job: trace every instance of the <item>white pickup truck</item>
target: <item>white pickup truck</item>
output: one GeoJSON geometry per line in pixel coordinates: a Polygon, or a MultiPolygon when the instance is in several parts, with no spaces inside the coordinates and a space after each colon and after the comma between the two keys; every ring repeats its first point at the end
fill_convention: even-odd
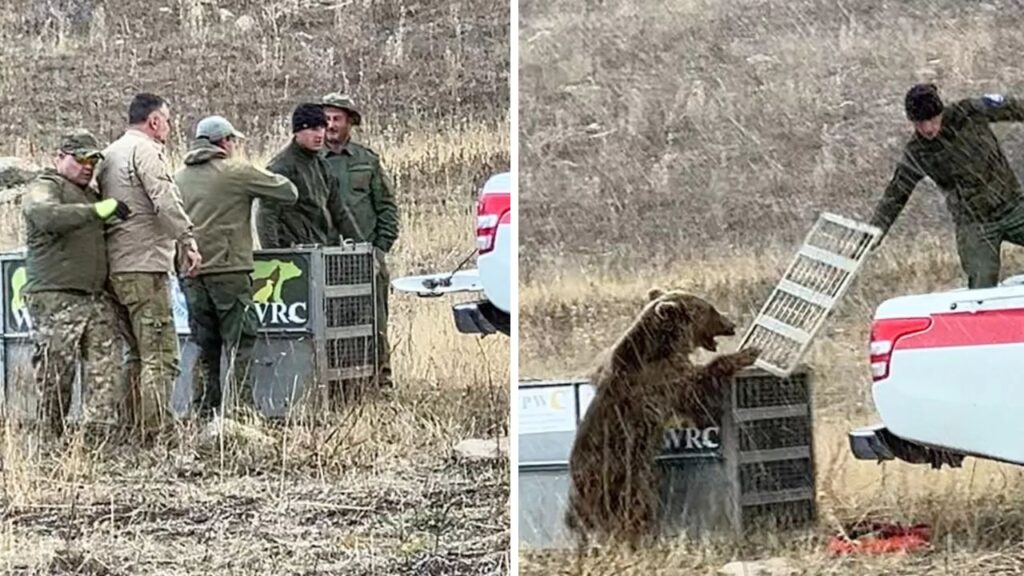
{"type": "Polygon", "coordinates": [[[867,460],[898,460],[941,467],[942,463],[957,467],[966,456],[1024,465],[1024,352],[1024,276],[1014,276],[995,288],[969,290],[963,289],[893,298],[882,303],[875,312],[870,339],[870,361],[873,399],[882,423],[849,432],[850,448],[856,458],[867,460]]]}
{"type": "Polygon", "coordinates": [[[391,283],[396,290],[414,293],[422,297],[433,297],[460,292],[480,292],[483,297],[478,300],[455,304],[452,310],[458,332],[487,335],[497,332],[510,335],[511,281],[511,200],[512,190],[510,173],[506,172],[491,176],[484,185],[476,202],[476,218],[475,222],[477,269],[395,278],[391,283]]]}

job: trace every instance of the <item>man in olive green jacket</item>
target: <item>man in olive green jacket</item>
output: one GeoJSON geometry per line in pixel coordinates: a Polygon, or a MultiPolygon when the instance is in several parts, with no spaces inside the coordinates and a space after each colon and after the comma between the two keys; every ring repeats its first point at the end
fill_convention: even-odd
{"type": "Polygon", "coordinates": [[[361,125],[361,114],[351,98],[340,93],[331,93],[322,98],[328,124],[323,154],[332,172],[340,191],[341,211],[333,214],[342,237],[359,242],[369,242],[373,244],[378,265],[377,286],[377,335],[380,363],[379,383],[387,388],[393,385],[390,361],[390,348],[387,337],[388,303],[390,280],[385,258],[397,239],[399,230],[399,216],[390,181],[377,154],[369,148],[351,140],[351,128],[361,125]]]}
{"type": "Polygon", "coordinates": [[[961,267],[968,276],[969,289],[991,287],[998,285],[1001,263],[1000,251],[1003,240],[1024,246],[1024,203],[1020,184],[1009,164],[991,127],[991,122],[1024,122],[1024,102],[1016,98],[997,95],[961,99],[945,107],[934,84],[917,84],[905,94],[906,117],[914,124],[915,134],[905,147],[888,186],[869,220],[886,234],[907,203],[918,182],[928,176],[944,194],[947,207],[956,226],[956,240],[961,267]]]}
{"type": "MultiPolygon", "coordinates": [[[[121,220],[128,219],[130,211],[126,205],[115,199],[102,200],[97,191],[90,186],[94,167],[102,155],[99,144],[89,132],[77,129],[63,136],[55,170],[47,170],[32,183],[23,198],[21,207],[27,234],[26,279],[20,290],[29,314],[34,349],[31,359],[45,421],[53,433],[62,434],[71,400],[79,352],[85,368],[83,383],[83,416],[87,425],[103,428],[106,433],[119,424],[119,415],[126,392],[117,379],[119,359],[115,356],[117,337],[111,298],[106,291],[108,261],[103,224],[116,215],[121,220]]],[[[16,310],[21,303],[14,297],[16,310]]],[[[17,293],[19,286],[11,287],[17,293]]]]}
{"type": "Polygon", "coordinates": [[[221,349],[226,346],[229,352],[229,375],[234,403],[254,412],[256,408],[251,383],[250,369],[259,320],[252,299],[253,244],[251,232],[252,202],[258,198],[274,201],[280,205],[295,204],[297,197],[296,187],[286,178],[234,158],[237,143],[245,137],[221,116],[210,116],[197,123],[196,137],[184,159],[185,166],[176,173],[175,181],[182,193],[186,211],[194,224],[203,261],[196,277],[186,278],[184,291],[188,305],[191,330],[200,352],[193,375],[193,406],[202,419],[221,409],[221,349]]]}
{"type": "Polygon", "coordinates": [[[340,202],[336,185],[325,162],[319,154],[323,144],[326,121],[322,107],[315,104],[299,104],[292,114],[293,136],[292,141],[272,159],[268,167],[269,171],[285,176],[297,187],[298,201],[292,205],[285,205],[269,199],[259,201],[258,230],[261,248],[286,248],[303,244],[318,244],[324,246],[339,246],[339,235],[333,216],[339,210],[340,202]]]}

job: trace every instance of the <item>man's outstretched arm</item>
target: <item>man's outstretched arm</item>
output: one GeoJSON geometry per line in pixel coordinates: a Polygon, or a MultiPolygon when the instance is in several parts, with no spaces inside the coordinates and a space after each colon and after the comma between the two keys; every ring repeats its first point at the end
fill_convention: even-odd
{"type": "Polygon", "coordinates": [[[909,200],[916,185],[924,178],[924,174],[915,166],[912,158],[906,150],[900,160],[888,185],[881,198],[876,205],[870,223],[882,230],[882,239],[886,236],[890,228],[909,200]]]}

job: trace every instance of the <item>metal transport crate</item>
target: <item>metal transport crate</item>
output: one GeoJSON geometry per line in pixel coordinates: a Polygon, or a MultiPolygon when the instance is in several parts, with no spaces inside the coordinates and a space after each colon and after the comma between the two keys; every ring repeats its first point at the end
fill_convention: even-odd
{"type": "MultiPolygon", "coordinates": [[[[379,363],[376,338],[373,338],[376,309],[376,262],[371,244],[365,243],[340,246],[258,250],[254,253],[253,298],[260,324],[251,368],[256,402],[267,417],[283,417],[313,391],[326,391],[328,386],[342,379],[375,376],[379,363]]],[[[4,335],[0,339],[0,377],[0,405],[6,414],[32,418],[36,405],[36,390],[32,381],[30,328],[31,323],[20,292],[25,280],[24,250],[0,253],[0,313],[4,335]]],[[[172,281],[171,297],[181,356],[181,371],[171,398],[172,409],[180,415],[187,411],[192,397],[192,371],[198,351],[190,335],[187,305],[181,285],[172,281]]],[[[76,384],[71,417],[78,415],[80,391],[76,384]]],[[[227,358],[222,363],[222,375],[227,378],[227,358]]],[[[226,401],[230,400],[231,391],[225,387],[226,401]]],[[[319,395],[313,395],[314,405],[319,405],[319,395]]]]}
{"type": "MultiPolygon", "coordinates": [[[[676,423],[666,429],[664,447],[657,460],[661,475],[659,519],[667,535],[714,533],[736,535],[755,528],[791,528],[809,524],[816,518],[816,480],[813,443],[811,372],[801,365],[787,378],[780,378],[754,366],[739,373],[729,384],[721,406],[710,408],[707,416],[676,423]]],[[[537,548],[564,548],[573,546],[572,535],[562,524],[569,491],[568,461],[577,428],[593,396],[593,387],[583,379],[520,382],[518,389],[519,481],[519,530],[522,546],[537,548]]]]}

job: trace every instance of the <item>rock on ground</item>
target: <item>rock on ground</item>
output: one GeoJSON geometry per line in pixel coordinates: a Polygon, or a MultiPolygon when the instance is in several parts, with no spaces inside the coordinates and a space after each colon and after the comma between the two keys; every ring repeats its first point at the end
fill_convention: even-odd
{"type": "Polygon", "coordinates": [[[247,444],[255,447],[268,448],[274,445],[273,438],[257,428],[231,419],[218,416],[207,423],[201,432],[199,438],[200,444],[205,445],[215,444],[222,435],[225,439],[247,444]]]}
{"type": "Polygon", "coordinates": [[[29,162],[16,157],[0,157],[0,189],[10,188],[23,185],[31,181],[40,171],[39,167],[29,162]]]}
{"type": "Polygon", "coordinates": [[[461,457],[470,460],[491,460],[496,459],[507,454],[508,450],[508,437],[504,437],[497,439],[467,439],[460,442],[454,447],[456,454],[461,457]]]}
{"type": "Polygon", "coordinates": [[[719,570],[718,574],[722,576],[795,576],[801,572],[791,565],[790,561],[783,558],[770,558],[772,559],[753,561],[738,561],[729,563],[719,570]]]}
{"type": "Polygon", "coordinates": [[[42,169],[32,163],[16,157],[0,157],[0,204],[19,201],[21,196],[27,191],[27,184],[33,180],[42,169]]]}
{"type": "Polygon", "coordinates": [[[235,22],[235,26],[242,32],[249,32],[255,27],[256,23],[252,17],[248,15],[241,15],[235,22]]]}

